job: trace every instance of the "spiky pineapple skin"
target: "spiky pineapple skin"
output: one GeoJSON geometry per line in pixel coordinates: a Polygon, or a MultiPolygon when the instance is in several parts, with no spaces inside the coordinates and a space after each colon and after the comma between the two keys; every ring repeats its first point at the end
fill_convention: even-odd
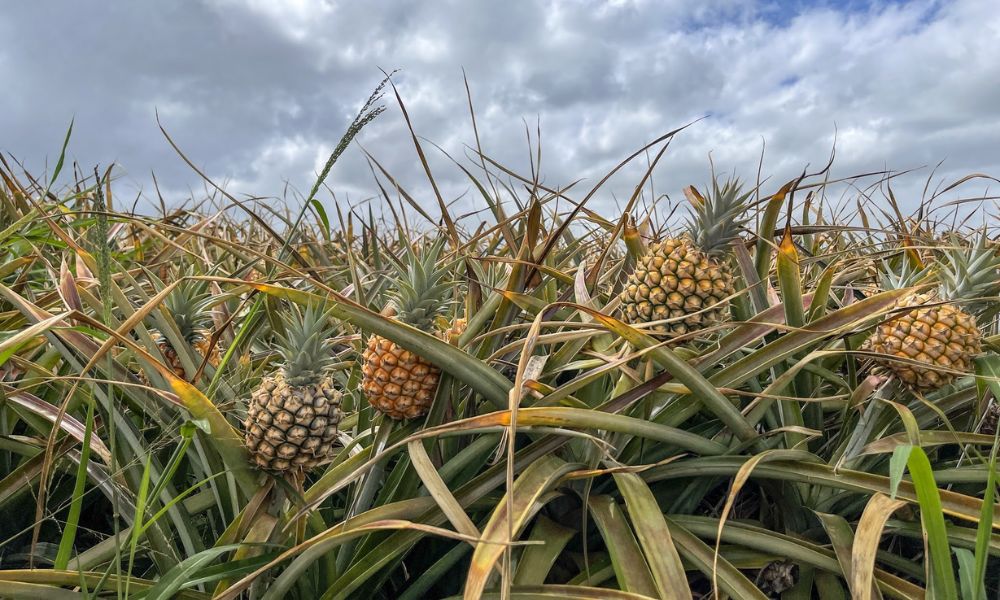
{"type": "Polygon", "coordinates": [[[340,408],[342,393],[335,388],[333,379],[328,376],[310,385],[290,385],[282,373],[263,378],[260,385],[252,394],[245,423],[245,442],[254,463],[261,469],[273,472],[302,471],[308,470],[330,458],[343,412],[340,408]]]}
{"type": "Polygon", "coordinates": [[[370,404],[377,410],[396,420],[420,418],[428,412],[433,401],[440,377],[440,370],[422,357],[405,349],[392,341],[377,335],[372,335],[362,356],[363,364],[362,389],[370,404]]]}
{"type": "Polygon", "coordinates": [[[671,321],[652,326],[652,332],[682,334],[703,329],[728,318],[728,299],[734,292],[732,272],[727,264],[697,248],[687,237],[664,240],[651,246],[648,252],[638,260],[636,267],[627,280],[620,297],[622,314],[631,325],[671,319],[671,321]]]}
{"type": "MultiPolygon", "coordinates": [[[[167,365],[179,379],[186,379],[187,374],[182,362],[175,349],[171,343],[164,337],[158,334],[155,338],[158,349],[163,356],[167,365]]],[[[209,348],[209,339],[203,336],[192,344],[198,355],[202,357],[208,356],[208,363],[214,367],[218,366],[221,360],[221,354],[218,345],[209,348]]]]}
{"type": "Polygon", "coordinates": [[[963,373],[972,372],[973,358],[981,352],[982,338],[974,316],[964,311],[953,303],[936,303],[931,295],[921,294],[905,300],[898,305],[917,307],[879,324],[867,343],[866,349],[880,355],[876,361],[913,389],[924,392],[933,391],[951,383],[963,373]],[[927,365],[926,367],[900,362],[899,357],[927,365]]]}

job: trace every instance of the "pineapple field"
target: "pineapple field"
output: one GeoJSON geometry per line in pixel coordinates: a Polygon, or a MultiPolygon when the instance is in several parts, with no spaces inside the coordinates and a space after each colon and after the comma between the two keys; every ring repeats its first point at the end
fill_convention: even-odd
{"type": "Polygon", "coordinates": [[[807,166],[788,183],[728,172],[709,162],[662,197],[649,192],[657,164],[698,127],[674,130],[640,147],[600,180],[551,188],[533,166],[525,173],[498,163],[476,144],[454,167],[468,182],[467,215],[445,197],[424,154],[434,150],[416,134],[398,142],[426,175],[430,197],[417,197],[368,153],[375,198],[356,205],[329,201],[332,168],[360,131],[382,111],[381,86],[362,108],[305,197],[285,204],[235,197],[205,177],[211,198],[147,215],[126,210],[109,167],[86,169],[62,158],[43,176],[0,158],[0,599],[472,599],[917,598],[985,600],[1000,595],[1000,515],[996,507],[1000,358],[1000,224],[995,199],[962,191],[996,181],[979,174],[927,188],[920,204],[897,202],[892,184],[920,174],[882,171],[834,179],[830,165],[807,166]],[[637,162],[644,166],[615,215],[595,208],[607,182],[637,162]]]}

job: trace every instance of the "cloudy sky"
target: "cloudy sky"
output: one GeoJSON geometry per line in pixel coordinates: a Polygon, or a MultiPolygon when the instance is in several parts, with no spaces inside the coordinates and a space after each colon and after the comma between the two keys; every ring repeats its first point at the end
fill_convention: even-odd
{"type": "MultiPolygon", "coordinates": [[[[762,140],[767,144],[763,173],[774,177],[770,191],[808,165],[824,165],[837,135],[835,177],[885,168],[906,169],[943,163],[934,181],[947,181],[975,171],[1000,175],[1000,17],[993,0],[886,2],[748,1],[468,2],[288,0],[179,0],[164,2],[52,1],[6,3],[0,17],[0,77],[6,89],[0,101],[0,149],[39,172],[53,164],[69,122],[76,119],[69,155],[83,165],[118,163],[118,196],[154,195],[150,175],[155,172],[162,191],[171,199],[205,196],[199,178],[180,160],[157,129],[154,112],[187,156],[235,195],[283,196],[287,186],[305,193],[346,126],[384,70],[401,69],[394,78],[418,133],[463,160],[474,141],[461,70],[467,71],[484,151],[517,172],[529,172],[525,124],[541,126],[542,172],[548,186],[563,186],[581,177],[591,184],[620,160],[656,136],[701,117],[706,117],[677,137],[656,173],[656,191],[679,197],[682,186],[706,183],[709,152],[718,168],[754,179],[762,140]]],[[[385,100],[389,110],[357,138],[419,199],[433,202],[397,104],[390,94],[385,100]]],[[[362,201],[376,189],[358,146],[339,162],[329,183],[341,201],[362,201]]],[[[431,164],[449,199],[465,195],[465,207],[475,207],[465,176],[428,143],[431,164]]],[[[617,177],[594,201],[603,212],[613,213],[614,198],[624,202],[640,174],[638,165],[617,177]]],[[[913,203],[930,171],[926,169],[893,187],[904,201],[913,203]]],[[[963,187],[964,196],[996,192],[984,180],[963,187]]]]}

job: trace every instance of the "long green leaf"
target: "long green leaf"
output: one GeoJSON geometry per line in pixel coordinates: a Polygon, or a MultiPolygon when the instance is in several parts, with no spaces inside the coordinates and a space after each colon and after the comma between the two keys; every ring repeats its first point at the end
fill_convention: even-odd
{"type": "Polygon", "coordinates": [[[643,549],[655,582],[659,596],[667,600],[682,600],[692,598],[691,592],[686,583],[685,571],[665,519],[652,493],[644,481],[635,473],[614,473],[614,479],[624,498],[635,530],[643,549]]]}
{"type": "Polygon", "coordinates": [[[613,497],[600,495],[590,497],[588,503],[590,512],[610,554],[611,561],[619,587],[625,591],[652,596],[657,595],[657,589],[647,564],[627,520],[613,497]]]}
{"type": "Polygon", "coordinates": [[[712,548],[694,535],[668,518],[667,523],[674,539],[678,542],[677,546],[682,555],[693,563],[695,567],[707,577],[715,577],[720,588],[727,594],[733,597],[747,600],[753,599],[766,600],[767,596],[742,573],[724,558],[717,558],[712,548]]]}
{"type": "Polygon", "coordinates": [[[933,576],[931,582],[937,598],[947,599],[958,598],[947,531],[943,516],[941,494],[935,482],[930,462],[922,448],[914,448],[909,457],[908,468],[913,481],[921,511],[921,519],[926,533],[933,576]]]}
{"type": "Polygon", "coordinates": [[[576,534],[575,530],[560,525],[541,514],[535,521],[528,540],[542,543],[528,546],[523,551],[513,578],[514,586],[535,585],[543,585],[551,568],[562,552],[566,545],[576,534]]]}
{"type": "Polygon", "coordinates": [[[516,536],[524,527],[529,517],[543,493],[549,490],[563,475],[581,466],[562,461],[554,456],[549,455],[535,461],[517,478],[513,488],[506,493],[510,496],[510,503],[506,496],[498,503],[482,533],[482,541],[477,544],[473,554],[466,581],[464,596],[468,600],[472,600],[481,596],[485,587],[488,576],[504,549],[503,542],[512,542],[507,538],[509,530],[516,536]],[[510,505],[512,512],[507,512],[510,505]]]}
{"type": "Polygon", "coordinates": [[[408,349],[416,352],[448,373],[476,390],[498,407],[506,405],[507,394],[512,384],[498,372],[451,345],[433,336],[402,323],[386,318],[356,304],[349,299],[328,289],[329,298],[289,288],[259,283],[254,283],[252,287],[271,296],[307,306],[314,305],[325,306],[329,301],[337,302],[330,310],[335,318],[341,319],[393,341],[408,349]]]}
{"type": "MultiPolygon", "coordinates": [[[[819,486],[865,494],[882,493],[888,495],[890,491],[890,481],[886,476],[843,469],[838,470],[826,465],[795,461],[781,461],[759,465],[754,469],[752,477],[757,478],[804,482],[819,486]]],[[[642,473],[644,479],[651,482],[682,477],[719,475],[724,476],[734,476],[748,458],[744,457],[706,457],[676,462],[651,468],[642,473]]],[[[944,513],[973,522],[978,522],[982,504],[980,499],[951,491],[940,490],[940,506],[944,513]]],[[[912,483],[904,481],[899,486],[897,497],[912,503],[917,503],[917,494],[912,483]]],[[[994,527],[1000,528],[1000,521],[994,516],[994,527]]]]}
{"type": "Polygon", "coordinates": [[[187,558],[179,563],[172,569],[163,575],[157,583],[148,590],[144,600],[172,600],[182,588],[193,584],[198,572],[224,554],[237,549],[240,545],[227,545],[208,549],[187,558]]]}

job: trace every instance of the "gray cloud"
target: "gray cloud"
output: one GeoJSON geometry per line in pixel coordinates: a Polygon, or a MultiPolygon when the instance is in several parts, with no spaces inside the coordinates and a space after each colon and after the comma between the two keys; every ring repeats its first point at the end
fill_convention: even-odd
{"type": "MultiPolygon", "coordinates": [[[[946,160],[937,177],[950,180],[976,170],[1000,175],[1000,64],[993,56],[1000,40],[1000,16],[989,1],[866,3],[843,9],[820,3],[760,3],[718,0],[703,3],[642,1],[473,3],[403,1],[370,3],[311,0],[204,0],[150,3],[35,2],[10,4],[0,16],[0,78],[8,84],[0,113],[0,147],[38,171],[53,161],[70,118],[76,121],[70,155],[83,165],[119,163],[119,196],[140,193],[152,198],[151,171],[172,199],[203,195],[202,184],[171,150],[155,126],[155,110],[188,157],[237,195],[281,196],[286,181],[305,191],[383,68],[403,68],[395,78],[417,132],[460,159],[474,141],[460,69],[467,69],[485,152],[522,173],[529,169],[525,127],[541,122],[544,173],[548,184],[559,187],[582,177],[592,183],[633,150],[659,134],[708,114],[676,139],[656,175],[658,190],[674,194],[685,184],[706,182],[710,151],[717,166],[753,179],[762,139],[768,143],[764,169],[776,187],[808,164],[825,164],[837,129],[836,176],[884,168],[907,169],[946,160]]],[[[397,106],[389,96],[389,110],[358,138],[415,195],[430,202],[431,196],[397,106]]],[[[336,167],[330,184],[340,197],[361,200],[376,190],[361,153],[354,147],[336,167]]],[[[462,173],[428,145],[432,166],[449,199],[470,188],[462,173]]],[[[616,178],[594,205],[611,213],[611,197],[626,198],[642,171],[639,163],[616,178]]],[[[915,203],[929,170],[901,182],[895,190],[908,204],[915,203]]],[[[984,193],[984,182],[965,187],[965,194],[984,193]]]]}

